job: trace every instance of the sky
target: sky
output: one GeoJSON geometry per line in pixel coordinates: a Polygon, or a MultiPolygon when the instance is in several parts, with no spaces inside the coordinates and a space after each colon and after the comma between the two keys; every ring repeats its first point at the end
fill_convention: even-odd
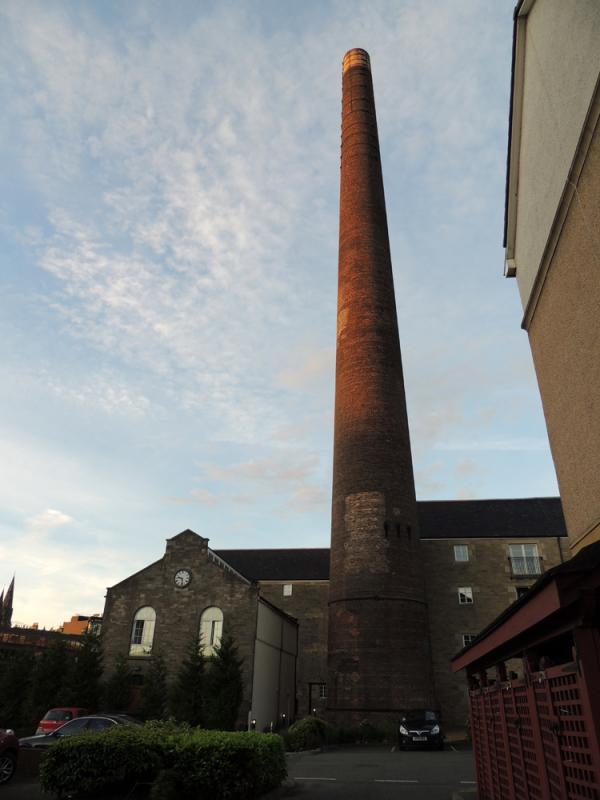
{"type": "Polygon", "coordinates": [[[3,0],[0,4],[0,419],[0,589],[16,573],[14,621],[55,627],[74,614],[102,611],[105,589],[163,555],[166,538],[190,527],[217,548],[325,547],[329,544],[336,311],[341,77],[342,56],[350,47],[364,47],[371,55],[418,499],[457,499],[556,495],[557,486],[516,283],[503,277],[502,245],[513,0],[310,0],[81,2],[3,0]]]}

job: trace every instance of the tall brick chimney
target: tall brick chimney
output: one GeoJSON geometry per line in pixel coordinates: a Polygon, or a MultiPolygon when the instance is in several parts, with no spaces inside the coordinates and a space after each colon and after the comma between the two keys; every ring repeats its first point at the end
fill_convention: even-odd
{"type": "Polygon", "coordinates": [[[427,612],[419,550],[419,531],[384,194],[369,54],[361,49],[351,49],[343,60],[342,139],[335,416],[329,616],[328,678],[328,710],[338,720],[394,718],[401,709],[431,707],[434,702],[427,612]]]}

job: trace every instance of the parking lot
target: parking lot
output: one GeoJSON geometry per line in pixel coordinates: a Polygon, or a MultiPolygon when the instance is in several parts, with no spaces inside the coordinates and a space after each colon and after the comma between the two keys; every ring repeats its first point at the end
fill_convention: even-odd
{"type": "MultiPolygon", "coordinates": [[[[327,749],[322,752],[308,752],[287,754],[289,779],[285,789],[275,792],[280,797],[305,797],[309,800],[333,799],[352,800],[446,800],[476,800],[476,790],[474,764],[471,750],[449,746],[443,751],[399,751],[390,747],[353,747],[327,749]]],[[[42,794],[37,781],[29,769],[25,769],[16,775],[14,780],[0,790],[2,800],[41,800],[48,797],[42,794]]]]}
{"type": "Polygon", "coordinates": [[[476,800],[475,769],[471,750],[447,746],[444,751],[398,751],[389,747],[341,748],[318,753],[301,753],[288,755],[288,771],[295,784],[288,791],[289,796],[305,797],[315,800],[322,798],[343,798],[347,800],[403,800],[476,800]]]}

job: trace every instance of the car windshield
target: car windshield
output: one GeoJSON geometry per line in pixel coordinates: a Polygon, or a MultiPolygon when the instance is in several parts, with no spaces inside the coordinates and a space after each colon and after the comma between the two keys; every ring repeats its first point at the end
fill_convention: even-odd
{"type": "Polygon", "coordinates": [[[408,722],[419,721],[424,720],[427,722],[438,722],[438,717],[437,712],[428,710],[420,710],[416,711],[410,711],[406,713],[403,719],[408,722]]]}
{"type": "Polygon", "coordinates": [[[47,721],[57,721],[72,720],[72,713],[69,711],[61,709],[54,709],[47,712],[43,719],[47,721]]]}

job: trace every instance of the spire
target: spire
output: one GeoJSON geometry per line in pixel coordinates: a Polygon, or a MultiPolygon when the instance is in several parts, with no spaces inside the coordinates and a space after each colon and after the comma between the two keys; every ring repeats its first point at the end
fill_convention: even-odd
{"type": "Polygon", "coordinates": [[[2,625],[9,626],[13,623],[12,622],[13,605],[15,576],[13,574],[13,577],[6,593],[3,603],[2,625]]]}
{"type": "Polygon", "coordinates": [[[417,511],[382,174],[370,61],[367,51],[355,48],[347,53],[343,62],[342,131],[337,338],[329,631],[329,706],[338,718],[349,715],[370,716],[377,719],[411,707],[429,707],[433,701],[427,613],[419,552],[417,511]]]}

